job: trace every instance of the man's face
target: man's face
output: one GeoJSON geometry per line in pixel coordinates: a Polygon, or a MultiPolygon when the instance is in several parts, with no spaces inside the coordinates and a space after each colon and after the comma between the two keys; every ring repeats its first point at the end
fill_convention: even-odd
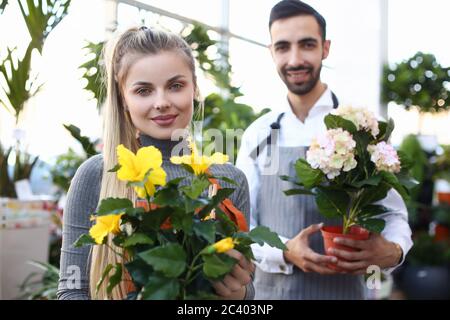
{"type": "Polygon", "coordinates": [[[289,91],[298,95],[304,95],[310,92],[315,86],[320,78],[320,74],[322,65],[322,60],[328,56],[330,44],[330,40],[322,41],[322,38],[319,25],[313,16],[305,15],[301,15],[275,21],[270,28],[271,40],[270,50],[278,72],[282,80],[286,85],[289,91]]]}

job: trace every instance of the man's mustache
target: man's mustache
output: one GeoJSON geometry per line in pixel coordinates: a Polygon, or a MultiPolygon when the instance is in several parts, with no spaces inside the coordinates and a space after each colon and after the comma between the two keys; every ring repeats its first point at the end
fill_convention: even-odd
{"type": "Polygon", "coordinates": [[[312,67],[308,66],[296,66],[298,67],[293,67],[285,68],[284,70],[285,72],[289,72],[294,71],[292,72],[299,71],[312,71],[313,69],[312,67]]]}

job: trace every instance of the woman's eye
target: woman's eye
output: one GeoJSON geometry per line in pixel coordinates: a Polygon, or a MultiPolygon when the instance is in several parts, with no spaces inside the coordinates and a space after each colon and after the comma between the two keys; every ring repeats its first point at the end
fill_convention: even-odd
{"type": "Polygon", "coordinates": [[[184,86],[180,83],[175,83],[171,85],[170,88],[170,89],[177,90],[182,88],[184,86]]]}
{"type": "Polygon", "coordinates": [[[146,96],[147,95],[151,93],[150,89],[146,88],[141,88],[136,91],[138,95],[146,96]]]}

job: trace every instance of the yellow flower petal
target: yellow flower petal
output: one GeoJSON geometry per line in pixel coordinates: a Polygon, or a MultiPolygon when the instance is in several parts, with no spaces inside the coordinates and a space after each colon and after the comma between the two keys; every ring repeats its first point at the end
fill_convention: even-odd
{"type": "Polygon", "coordinates": [[[149,147],[144,147],[139,149],[136,155],[137,161],[140,165],[141,163],[146,173],[150,168],[156,168],[161,166],[162,164],[162,155],[160,151],[161,150],[159,150],[153,146],[147,146],[149,147]]]}
{"type": "Polygon", "coordinates": [[[158,168],[156,168],[151,171],[149,176],[149,180],[152,184],[157,185],[164,186],[166,183],[166,179],[167,175],[165,171],[160,167],[158,168]]]}
{"type": "Polygon", "coordinates": [[[223,253],[228,251],[234,248],[234,243],[232,238],[231,237],[227,237],[213,244],[213,246],[218,253],[223,253]]]}
{"type": "Polygon", "coordinates": [[[134,189],[137,194],[139,198],[145,199],[147,196],[147,194],[144,188],[142,187],[134,187],[134,189]]]}
{"type": "Polygon", "coordinates": [[[125,148],[122,144],[117,147],[117,151],[118,161],[121,167],[117,172],[117,176],[119,180],[126,181],[139,181],[138,179],[140,174],[139,170],[136,166],[136,157],[133,152],[125,148]]]}
{"type": "Polygon", "coordinates": [[[221,153],[217,152],[211,156],[209,160],[211,163],[212,164],[223,164],[227,162],[228,162],[229,158],[228,155],[225,155],[221,153]]]}
{"type": "Polygon", "coordinates": [[[170,158],[170,161],[174,164],[186,164],[190,165],[191,163],[191,156],[190,156],[184,155],[186,156],[174,156],[170,158]]]}
{"type": "Polygon", "coordinates": [[[96,217],[96,224],[90,228],[89,233],[94,240],[97,244],[101,244],[108,233],[112,233],[116,234],[120,232],[120,220],[123,213],[116,215],[108,215],[100,216],[96,217]]]}
{"type": "Polygon", "coordinates": [[[98,223],[96,224],[90,228],[89,232],[90,236],[94,239],[97,244],[101,244],[102,243],[104,238],[107,236],[108,232],[104,225],[100,223],[98,223]]]}

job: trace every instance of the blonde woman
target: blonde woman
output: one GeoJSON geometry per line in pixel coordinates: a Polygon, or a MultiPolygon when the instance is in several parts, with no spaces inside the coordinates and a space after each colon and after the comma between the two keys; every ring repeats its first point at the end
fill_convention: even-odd
{"type": "MultiPolygon", "coordinates": [[[[175,146],[179,149],[179,141],[172,141],[171,137],[175,130],[189,128],[193,114],[193,102],[198,92],[195,71],[195,65],[191,50],[187,43],[179,36],[171,33],[141,27],[131,29],[125,32],[111,45],[106,47],[105,54],[107,81],[107,96],[104,117],[103,153],[89,159],[80,166],[72,182],[68,195],[64,216],[60,279],[57,295],[59,299],[107,299],[105,285],[96,294],[95,287],[106,265],[117,262],[118,257],[105,246],[75,248],[71,245],[82,234],[87,232],[91,225],[90,216],[96,209],[101,200],[108,197],[128,197],[131,201],[135,200],[134,192],[112,174],[106,172],[116,164],[116,147],[120,144],[135,152],[142,146],[152,145],[161,150],[163,157],[163,167],[167,173],[168,180],[185,175],[183,169],[169,162],[175,146]]],[[[227,299],[253,299],[254,293],[251,277],[255,267],[237,251],[232,250],[228,253],[240,261],[222,281],[212,284],[218,296],[227,299]]],[[[249,210],[249,197],[247,181],[244,174],[233,166],[227,164],[210,168],[213,174],[219,176],[227,176],[236,181],[239,186],[230,197],[236,207],[244,213],[248,222],[249,210]]],[[[129,290],[124,282],[113,290],[112,299],[122,299],[126,297],[129,290]]]]}

